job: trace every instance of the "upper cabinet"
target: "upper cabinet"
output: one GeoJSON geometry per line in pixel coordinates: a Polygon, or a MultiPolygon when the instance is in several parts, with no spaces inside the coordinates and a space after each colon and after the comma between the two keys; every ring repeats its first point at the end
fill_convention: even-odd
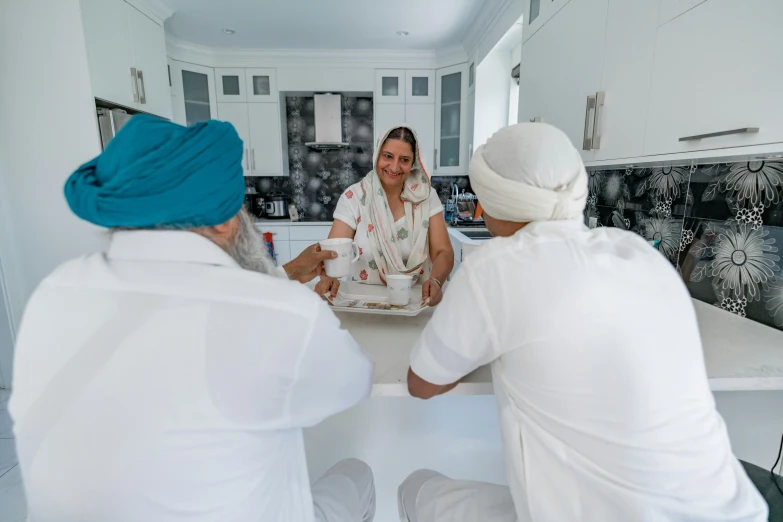
{"type": "Polygon", "coordinates": [[[191,126],[196,123],[217,118],[217,103],[213,68],[170,60],[169,65],[172,99],[174,115],[174,121],[183,125],[191,126]]]}
{"type": "Polygon", "coordinates": [[[432,70],[409,70],[405,72],[406,76],[406,103],[419,104],[421,103],[434,104],[435,100],[435,72],[432,70]]]}
{"type": "Polygon", "coordinates": [[[276,69],[246,69],[245,71],[247,102],[266,102],[279,103],[279,97],[277,88],[276,73],[276,69]]]}
{"type": "Polygon", "coordinates": [[[161,26],[122,0],[82,0],[81,5],[93,93],[95,97],[120,105],[167,118],[172,118],[171,96],[169,86],[164,30],[161,26]]]}
{"type": "Polygon", "coordinates": [[[215,68],[215,79],[217,91],[217,101],[222,103],[225,102],[248,102],[248,84],[246,81],[246,73],[244,68],[215,68]]]}
{"type": "Polygon", "coordinates": [[[376,70],[375,97],[375,103],[406,103],[406,70],[376,70]]]}
{"type": "Polygon", "coordinates": [[[435,139],[435,162],[434,175],[467,175],[467,132],[465,123],[467,114],[468,76],[467,63],[442,69],[436,70],[435,139]]]}
{"type": "Polygon", "coordinates": [[[596,128],[600,119],[602,107],[599,100],[599,94],[604,48],[604,30],[607,16],[608,0],[571,0],[545,25],[527,41],[523,43],[520,76],[519,121],[541,121],[554,125],[566,133],[585,161],[593,160],[595,148],[600,140],[596,128]]]}
{"type": "Polygon", "coordinates": [[[778,0],[634,0],[570,0],[523,42],[520,78],[519,121],[545,121],[565,131],[586,162],[632,161],[652,156],[668,155],[671,160],[692,156],[692,152],[709,151],[716,156],[735,153],[724,149],[744,147],[742,154],[754,154],[752,146],[783,143],[783,104],[779,103],[783,67],[777,67],[783,55],[783,40],[775,36],[783,16],[783,3],[778,0]]]}
{"type": "Polygon", "coordinates": [[[783,19],[783,3],[779,0],[708,0],[664,25],[658,31],[646,134],[645,155],[695,151],[783,142],[783,103],[780,98],[783,81],[783,41],[780,37],[780,23],[783,19]]]}
{"type": "Polygon", "coordinates": [[[523,19],[524,19],[523,42],[531,37],[540,29],[571,0],[524,0],[523,19]]]}

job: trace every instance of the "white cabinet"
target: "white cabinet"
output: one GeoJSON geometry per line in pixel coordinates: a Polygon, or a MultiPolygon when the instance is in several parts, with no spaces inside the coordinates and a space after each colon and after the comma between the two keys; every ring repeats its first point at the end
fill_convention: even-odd
{"type": "Polygon", "coordinates": [[[255,176],[283,176],[281,131],[279,107],[277,103],[248,103],[248,110],[250,165],[251,174],[255,176]]]}
{"type": "Polygon", "coordinates": [[[137,87],[135,77],[131,72],[134,68],[132,48],[126,10],[127,4],[122,0],[81,0],[81,6],[92,88],[94,97],[135,108],[138,103],[137,87]]]}
{"type": "Polygon", "coordinates": [[[217,102],[248,102],[245,68],[215,68],[215,79],[217,90],[217,102]]]}
{"type": "Polygon", "coordinates": [[[706,0],[660,0],[660,5],[658,19],[658,24],[662,25],[666,23],[704,2],[706,0]]]}
{"type": "Polygon", "coordinates": [[[411,104],[435,104],[435,70],[406,70],[406,103],[411,104]]]}
{"type": "Polygon", "coordinates": [[[405,122],[416,131],[419,144],[419,148],[421,157],[420,159],[425,170],[430,176],[433,175],[435,140],[435,104],[410,104],[406,106],[405,122]]]}
{"type": "Polygon", "coordinates": [[[470,116],[475,114],[476,98],[476,92],[475,89],[469,92],[467,103],[467,111],[468,117],[466,121],[467,155],[466,161],[469,166],[474,150],[474,118],[470,116]]]}
{"type": "Polygon", "coordinates": [[[243,159],[243,168],[246,176],[284,176],[280,115],[278,103],[244,103],[218,102],[218,119],[232,123],[244,144],[243,159]]]}
{"type": "Polygon", "coordinates": [[[563,8],[570,0],[524,0],[523,17],[524,22],[523,37],[523,42],[531,37],[563,8]]]}
{"type": "Polygon", "coordinates": [[[226,103],[218,103],[218,119],[231,123],[234,127],[243,143],[243,158],[242,163],[245,175],[251,175],[250,156],[250,128],[248,118],[248,108],[247,104],[226,103]]]}
{"type": "Polygon", "coordinates": [[[436,70],[435,138],[436,144],[434,175],[467,175],[467,149],[465,119],[467,114],[466,104],[468,91],[468,77],[466,64],[436,70]]]}
{"type": "Polygon", "coordinates": [[[162,27],[122,0],[82,0],[81,5],[93,93],[94,97],[141,111],[168,118],[172,117],[171,98],[168,79],[164,31],[162,27]]]}
{"type": "Polygon", "coordinates": [[[216,93],[215,89],[214,72],[212,68],[177,61],[169,59],[169,68],[171,80],[171,89],[174,117],[174,121],[187,126],[218,117],[216,93]]]}
{"type": "Polygon", "coordinates": [[[374,111],[374,130],[375,138],[374,142],[376,146],[382,134],[394,126],[402,124],[406,122],[406,107],[404,103],[392,104],[382,104],[375,104],[374,111]]]}
{"type": "Polygon", "coordinates": [[[593,136],[593,126],[596,119],[594,101],[601,84],[601,70],[604,45],[604,30],[607,14],[607,0],[572,0],[531,38],[523,44],[520,74],[519,121],[541,121],[554,125],[566,133],[585,161],[592,160],[594,154],[592,144],[588,140],[593,136]]]}
{"type": "Polygon", "coordinates": [[[405,103],[406,99],[406,70],[384,70],[380,69],[376,71],[375,94],[375,104],[386,103],[405,103]]]}
{"type": "Polygon", "coordinates": [[[610,0],[606,29],[606,41],[600,91],[605,95],[604,104],[600,109],[598,126],[592,131],[599,139],[594,154],[594,160],[603,160],[642,156],[644,152],[645,126],[649,104],[650,86],[655,55],[655,41],[658,25],[654,22],[658,7],[656,1],[642,0],[610,0]]]}
{"type": "Polygon", "coordinates": [[[279,99],[275,69],[245,69],[247,102],[269,102],[278,103],[279,99]]]}
{"type": "Polygon", "coordinates": [[[166,46],[163,28],[131,6],[126,4],[126,9],[129,25],[139,87],[139,110],[162,116],[170,119],[172,115],[170,92],[168,80],[166,46]]]}
{"type": "Polygon", "coordinates": [[[659,28],[657,38],[644,154],[651,155],[783,142],[783,103],[780,98],[783,81],[783,41],[780,37],[780,23],[783,18],[783,3],[779,0],[708,0],[659,28]],[[745,128],[759,128],[756,133],[741,133],[745,128]],[[700,139],[679,140],[693,136],[705,136],[700,139]]]}

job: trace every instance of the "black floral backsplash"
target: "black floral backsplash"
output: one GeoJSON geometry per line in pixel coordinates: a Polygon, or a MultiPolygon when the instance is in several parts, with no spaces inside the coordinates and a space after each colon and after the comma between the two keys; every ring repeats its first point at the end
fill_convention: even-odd
{"type": "Polygon", "coordinates": [[[633,231],[652,241],[659,239],[658,250],[671,261],[683,278],[693,297],[773,327],[783,329],[783,274],[781,260],[783,241],[783,161],[745,161],[730,163],[702,164],[610,170],[590,170],[589,175],[589,195],[585,218],[587,225],[622,227],[633,231]]]}
{"type": "MultiPolygon", "coordinates": [[[[349,148],[319,151],[308,148],[305,143],[315,140],[314,97],[292,97],[286,97],[286,105],[289,169],[290,177],[247,177],[246,183],[254,186],[260,194],[265,195],[273,191],[283,191],[295,204],[303,221],[331,221],[337,201],[347,187],[359,181],[372,169],[373,149],[373,101],[371,97],[342,97],[342,114],[343,138],[349,148]]],[[[469,189],[467,177],[433,177],[432,183],[443,203],[448,198],[450,184],[455,183],[462,188],[469,189]]]]}

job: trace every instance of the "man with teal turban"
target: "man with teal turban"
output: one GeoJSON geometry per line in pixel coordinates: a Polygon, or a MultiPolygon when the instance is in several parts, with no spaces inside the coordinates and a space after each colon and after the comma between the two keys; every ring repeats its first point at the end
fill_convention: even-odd
{"type": "Polygon", "coordinates": [[[374,367],[319,296],[291,278],[306,283],[322,271],[322,261],[335,255],[313,246],[281,269],[276,269],[244,209],[243,144],[231,124],[211,120],[188,128],[148,116],[135,116],[114,138],[103,153],[74,172],[65,185],[65,196],[75,215],[112,231],[109,250],[66,262],[42,282],[28,304],[18,339],[11,406],[31,519],[41,522],[219,521],[368,522],[373,519],[375,497],[372,472],[361,460],[342,461],[310,487],[301,430],[360,402],[370,394],[374,367]]]}

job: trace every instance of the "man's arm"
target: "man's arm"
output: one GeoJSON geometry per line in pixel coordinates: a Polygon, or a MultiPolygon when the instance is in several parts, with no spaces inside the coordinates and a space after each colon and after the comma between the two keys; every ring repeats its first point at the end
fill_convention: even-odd
{"type": "Polygon", "coordinates": [[[407,379],[408,389],[410,395],[416,398],[427,400],[436,396],[444,394],[455,388],[459,383],[459,381],[445,385],[439,385],[433,384],[421,378],[414,372],[412,368],[409,368],[407,379]]]}
{"type": "Polygon", "coordinates": [[[479,367],[492,361],[498,356],[495,328],[489,318],[489,314],[483,294],[474,280],[472,267],[466,262],[455,275],[445,294],[443,302],[437,309],[412,350],[408,375],[408,390],[411,395],[425,400],[445,393],[456,387],[461,379],[479,367]]]}
{"type": "Polygon", "coordinates": [[[307,283],[324,272],[323,261],[336,258],[337,253],[333,251],[322,251],[318,243],[309,247],[305,250],[296,258],[282,267],[288,279],[297,280],[302,283],[307,283]]]}

